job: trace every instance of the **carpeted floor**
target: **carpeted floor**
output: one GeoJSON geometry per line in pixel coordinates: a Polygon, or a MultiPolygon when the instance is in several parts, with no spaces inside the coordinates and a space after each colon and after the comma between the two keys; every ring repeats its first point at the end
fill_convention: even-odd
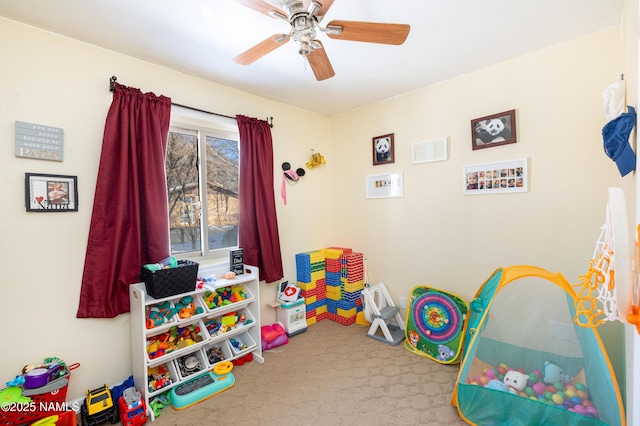
{"type": "Polygon", "coordinates": [[[234,368],[236,383],[234,387],[184,410],[164,409],[153,425],[275,425],[279,426],[302,425],[464,425],[450,401],[459,365],[443,365],[407,351],[402,345],[392,346],[366,336],[367,327],[356,324],[344,326],[329,320],[324,320],[309,327],[306,332],[292,337],[288,344],[264,352],[265,363],[261,365],[254,361],[234,368]]]}

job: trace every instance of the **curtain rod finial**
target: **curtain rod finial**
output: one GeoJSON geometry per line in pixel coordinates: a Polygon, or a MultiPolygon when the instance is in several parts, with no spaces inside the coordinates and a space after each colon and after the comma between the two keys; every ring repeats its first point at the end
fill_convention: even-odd
{"type": "Polygon", "coordinates": [[[109,88],[110,86],[110,91],[113,92],[115,88],[115,83],[116,85],[117,78],[116,76],[112,76],[110,79],[110,83],[109,88]]]}
{"type": "Polygon", "coordinates": [[[267,117],[266,120],[267,123],[269,124],[270,128],[273,128],[273,117],[267,117]]]}

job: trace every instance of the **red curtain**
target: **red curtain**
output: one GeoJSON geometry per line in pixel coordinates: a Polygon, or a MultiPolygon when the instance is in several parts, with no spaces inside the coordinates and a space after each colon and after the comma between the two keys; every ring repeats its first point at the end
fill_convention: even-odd
{"type": "Polygon", "coordinates": [[[129,311],[129,285],[138,281],[141,265],[148,263],[155,263],[170,256],[169,224],[165,170],[165,160],[171,108],[171,98],[142,92],[138,89],[126,87],[115,83],[113,99],[106,119],[100,163],[98,173],[83,274],[77,318],[110,318],[129,311]]]}
{"type": "Polygon", "coordinates": [[[283,272],[276,211],[274,188],[273,149],[270,125],[265,121],[238,115],[237,119],[240,139],[240,162],[239,201],[240,212],[239,223],[239,246],[244,249],[244,260],[246,264],[257,266],[260,271],[260,279],[269,283],[280,280],[283,276],[283,272]]]}

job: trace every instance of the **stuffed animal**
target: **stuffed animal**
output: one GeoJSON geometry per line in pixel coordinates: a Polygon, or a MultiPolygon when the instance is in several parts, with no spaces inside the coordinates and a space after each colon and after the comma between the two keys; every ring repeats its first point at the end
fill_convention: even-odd
{"type": "Polygon", "coordinates": [[[508,387],[510,392],[516,394],[523,391],[526,387],[529,376],[513,369],[505,373],[503,381],[508,387]]]}
{"type": "Polygon", "coordinates": [[[484,387],[491,389],[503,391],[507,391],[513,394],[517,394],[523,391],[527,385],[527,381],[529,376],[515,370],[511,370],[506,372],[502,381],[495,379],[490,380],[484,387]]]}
{"type": "Polygon", "coordinates": [[[509,391],[509,388],[504,382],[497,379],[492,379],[483,387],[487,388],[506,392],[509,391]]]}
{"type": "Polygon", "coordinates": [[[568,375],[557,365],[547,360],[544,364],[543,373],[543,381],[548,384],[561,383],[566,384],[572,381],[573,377],[568,375]]]}
{"type": "Polygon", "coordinates": [[[475,127],[476,138],[481,140],[480,141],[484,144],[495,142],[503,141],[511,139],[511,130],[506,127],[505,128],[506,118],[500,119],[495,118],[478,122],[475,127]]]}

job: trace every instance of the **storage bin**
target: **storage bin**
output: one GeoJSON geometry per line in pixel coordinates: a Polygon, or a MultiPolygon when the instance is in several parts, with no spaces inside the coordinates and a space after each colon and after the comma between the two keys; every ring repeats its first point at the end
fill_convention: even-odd
{"type": "Polygon", "coordinates": [[[207,370],[208,366],[205,356],[201,349],[199,349],[193,352],[188,353],[175,359],[175,365],[181,380],[184,380],[200,372],[207,370]]]}
{"type": "Polygon", "coordinates": [[[141,277],[144,282],[147,293],[154,298],[158,299],[168,297],[182,293],[195,291],[199,264],[189,260],[179,260],[177,267],[152,271],[145,268],[141,268],[141,277]]]}
{"type": "Polygon", "coordinates": [[[151,394],[162,391],[162,389],[178,381],[179,377],[173,359],[167,363],[152,367],[147,368],[147,382],[148,392],[151,394]]]}
{"type": "Polygon", "coordinates": [[[145,312],[145,322],[147,330],[169,324],[173,324],[177,322],[177,320],[174,309],[175,308],[174,304],[168,301],[153,304],[146,307],[145,312]]]}
{"type": "Polygon", "coordinates": [[[244,333],[228,340],[230,344],[232,353],[234,357],[243,355],[251,351],[256,348],[256,343],[249,333],[244,333]]]}
{"type": "Polygon", "coordinates": [[[205,341],[209,338],[203,323],[199,320],[194,321],[183,325],[172,327],[168,330],[147,336],[146,342],[147,352],[148,361],[157,361],[170,354],[180,351],[188,351],[189,346],[205,341]]]}
{"type": "Polygon", "coordinates": [[[246,287],[239,285],[223,287],[214,290],[208,291],[202,294],[202,302],[206,310],[211,313],[221,313],[235,310],[247,305],[254,300],[254,295],[246,287]],[[234,291],[241,291],[240,296],[234,295],[234,291]]]}
{"type": "Polygon", "coordinates": [[[222,361],[226,360],[230,360],[233,356],[229,343],[225,340],[218,343],[211,343],[204,346],[203,350],[208,362],[208,367],[211,368],[216,364],[222,361]]]}

